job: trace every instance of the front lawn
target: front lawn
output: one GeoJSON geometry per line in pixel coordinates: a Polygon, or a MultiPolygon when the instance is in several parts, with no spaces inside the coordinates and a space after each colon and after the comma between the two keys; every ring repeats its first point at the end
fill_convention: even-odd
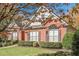
{"type": "Polygon", "coordinates": [[[39,48],[31,47],[8,47],[6,48],[0,48],[0,56],[32,56],[37,55],[41,53],[49,53],[56,52],[50,49],[39,48]]]}

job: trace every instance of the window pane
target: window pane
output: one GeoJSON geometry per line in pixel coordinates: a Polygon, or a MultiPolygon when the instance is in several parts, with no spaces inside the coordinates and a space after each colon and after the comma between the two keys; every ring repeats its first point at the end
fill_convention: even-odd
{"type": "Polygon", "coordinates": [[[13,40],[17,40],[17,32],[13,32],[12,34],[13,36],[13,40]]]}
{"type": "Polygon", "coordinates": [[[39,33],[37,32],[30,32],[30,41],[32,38],[32,41],[38,41],[38,39],[39,33]]]}
{"type": "Polygon", "coordinates": [[[32,37],[30,37],[30,41],[32,41],[32,37]]]}
{"type": "Polygon", "coordinates": [[[55,30],[54,32],[54,36],[58,36],[58,30],[55,30]]]}
{"type": "Polygon", "coordinates": [[[37,40],[38,42],[39,38],[37,35],[37,40]]]}
{"type": "Polygon", "coordinates": [[[33,37],[33,41],[36,41],[36,37],[33,37]]]}
{"type": "Polygon", "coordinates": [[[53,42],[53,37],[49,37],[49,42],[53,42]]]}
{"type": "Polygon", "coordinates": [[[49,31],[49,36],[53,36],[53,31],[49,31]]]}
{"type": "Polygon", "coordinates": [[[54,36],[54,42],[58,42],[58,37],[56,36],[54,36]]]}
{"type": "Polygon", "coordinates": [[[54,42],[58,42],[58,30],[55,30],[54,33],[54,42]]]}
{"type": "Polygon", "coordinates": [[[33,32],[33,36],[36,36],[36,32],[33,32]]]}
{"type": "Polygon", "coordinates": [[[49,31],[49,41],[52,42],[58,42],[58,29],[53,29],[49,31]]]}
{"type": "Polygon", "coordinates": [[[38,38],[39,34],[37,31],[37,36],[38,38]]]}
{"type": "Polygon", "coordinates": [[[30,32],[30,36],[32,36],[32,32],[30,32]]]}

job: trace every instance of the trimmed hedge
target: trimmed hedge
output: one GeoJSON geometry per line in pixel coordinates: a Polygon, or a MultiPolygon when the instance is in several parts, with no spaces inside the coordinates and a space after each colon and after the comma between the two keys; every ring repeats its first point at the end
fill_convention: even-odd
{"type": "Polygon", "coordinates": [[[18,45],[21,46],[33,46],[33,41],[19,41],[18,45]]]}
{"type": "Polygon", "coordinates": [[[17,44],[20,46],[27,46],[31,47],[29,46],[33,47],[37,47],[48,48],[61,49],[62,48],[62,44],[59,42],[40,42],[28,41],[21,41],[17,44]]]}
{"type": "Polygon", "coordinates": [[[59,42],[39,42],[40,47],[45,48],[49,48],[60,49],[62,48],[62,44],[59,42]]]}
{"type": "Polygon", "coordinates": [[[71,52],[66,52],[62,51],[58,51],[55,53],[46,53],[38,54],[38,56],[71,56],[71,52]]]}
{"type": "Polygon", "coordinates": [[[8,46],[13,45],[19,42],[17,41],[19,40],[5,40],[1,39],[0,42],[0,47],[8,46]]]}

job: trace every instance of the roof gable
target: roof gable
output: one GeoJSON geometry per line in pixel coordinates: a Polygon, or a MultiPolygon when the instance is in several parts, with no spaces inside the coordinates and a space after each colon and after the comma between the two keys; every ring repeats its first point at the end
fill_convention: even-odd
{"type": "Polygon", "coordinates": [[[43,6],[41,6],[32,17],[30,20],[38,21],[42,20],[42,21],[47,19],[45,18],[49,18],[52,17],[52,19],[54,19],[58,18],[55,14],[50,11],[47,7],[43,6]]]}
{"type": "Polygon", "coordinates": [[[10,23],[7,28],[19,28],[19,27],[16,23],[15,21],[14,21],[10,23]]]}
{"type": "MultiPolygon", "coordinates": [[[[57,15],[55,15],[55,13],[52,12],[47,8],[45,6],[41,6],[32,17],[30,20],[32,20],[33,21],[34,20],[34,22],[30,23],[29,27],[31,27],[31,26],[38,26],[38,25],[43,25],[52,20],[59,20],[59,17],[57,15]],[[40,20],[43,20],[40,22],[40,20]],[[42,22],[42,21],[44,21],[42,22]],[[40,22],[40,24],[39,23],[40,22]],[[37,23],[37,24],[36,24],[37,23]]],[[[62,24],[67,25],[67,23],[64,20],[60,20],[62,24]]]]}

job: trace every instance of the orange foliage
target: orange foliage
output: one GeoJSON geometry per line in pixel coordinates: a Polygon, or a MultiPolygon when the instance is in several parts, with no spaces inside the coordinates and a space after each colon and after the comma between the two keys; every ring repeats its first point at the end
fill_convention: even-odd
{"type": "Polygon", "coordinates": [[[0,37],[8,38],[7,37],[9,36],[7,34],[9,33],[5,32],[0,32],[0,37]]]}

